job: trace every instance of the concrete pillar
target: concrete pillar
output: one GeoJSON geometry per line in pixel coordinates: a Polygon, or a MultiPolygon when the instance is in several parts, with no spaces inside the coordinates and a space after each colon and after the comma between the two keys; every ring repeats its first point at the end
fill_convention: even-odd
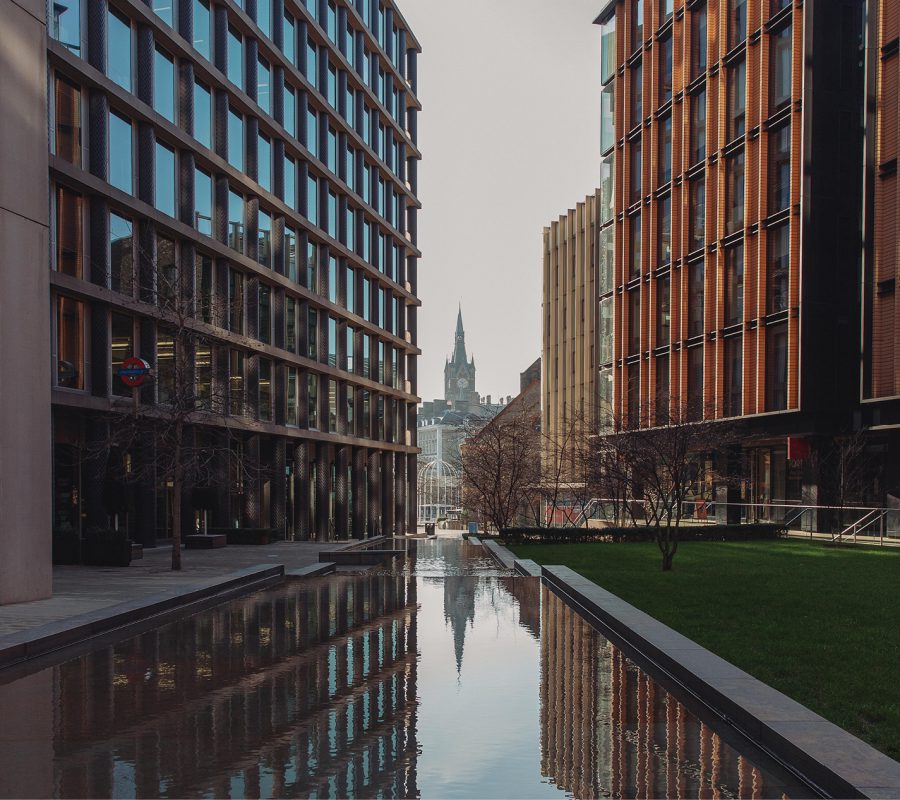
{"type": "Polygon", "coordinates": [[[329,444],[317,443],[316,448],[316,482],[315,491],[316,497],[315,506],[315,530],[313,538],[319,541],[327,541],[332,538],[330,531],[330,506],[331,470],[331,456],[329,444]]]}
{"type": "Polygon", "coordinates": [[[337,451],[336,463],[335,496],[335,515],[334,526],[336,538],[345,539],[350,537],[349,522],[349,492],[348,473],[350,462],[350,446],[338,446],[337,451]]]}
{"type": "Polygon", "coordinates": [[[245,471],[246,475],[244,483],[243,510],[243,525],[252,528],[261,528],[259,472],[260,467],[259,452],[260,445],[259,436],[253,435],[246,440],[244,446],[245,471]]]}
{"type": "Polygon", "coordinates": [[[353,538],[364,538],[366,527],[366,479],[367,465],[366,450],[362,448],[354,448],[353,456],[352,485],[351,534],[353,538]]]}
{"type": "Polygon", "coordinates": [[[368,469],[368,515],[367,532],[368,536],[379,535],[382,531],[381,508],[381,455],[379,451],[375,450],[369,452],[368,469]]]}
{"type": "Polygon", "coordinates": [[[310,539],[310,492],[309,443],[304,441],[294,444],[294,494],[295,498],[294,519],[294,538],[303,541],[310,539]]]}
{"type": "Polygon", "coordinates": [[[381,490],[382,534],[390,536],[395,532],[395,523],[393,499],[394,491],[394,454],[390,452],[380,453],[382,463],[381,490]]]}
{"type": "Polygon", "coordinates": [[[395,468],[394,485],[394,522],[395,532],[399,535],[406,534],[406,458],[404,453],[397,453],[392,456],[395,468]]]}
{"type": "Polygon", "coordinates": [[[272,524],[280,538],[287,538],[288,534],[286,530],[286,442],[284,438],[278,437],[272,442],[273,454],[273,460],[271,472],[271,508],[272,524]]]}

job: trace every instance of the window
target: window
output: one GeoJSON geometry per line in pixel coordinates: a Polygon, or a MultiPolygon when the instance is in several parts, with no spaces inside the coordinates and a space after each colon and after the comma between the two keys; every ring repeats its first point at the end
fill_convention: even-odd
{"type": "Polygon", "coordinates": [[[326,165],[332,173],[337,174],[337,135],[335,130],[329,125],[326,132],[326,165]]]}
{"type": "Polygon", "coordinates": [[[110,79],[128,91],[132,92],[132,43],[130,22],[110,8],[107,12],[107,67],[106,74],[110,79]]]}
{"type": "Polygon", "coordinates": [[[205,0],[193,0],[193,45],[196,50],[208,60],[211,60],[211,19],[209,5],[205,0]]]}
{"type": "Polygon", "coordinates": [[[656,296],[656,347],[668,345],[670,341],[670,276],[666,275],[657,279],[656,284],[657,289],[656,296]]]}
{"type": "Polygon", "coordinates": [[[705,243],[705,176],[701,175],[690,182],[690,220],[689,249],[692,251],[703,248],[705,243]]]}
{"type": "Polygon", "coordinates": [[[727,71],[729,113],[728,126],[728,140],[731,141],[745,134],[746,82],[746,63],[743,59],[730,66],[727,71]]]}
{"type": "Polygon", "coordinates": [[[229,190],[228,199],[228,243],[231,248],[243,254],[244,232],[244,200],[242,196],[237,194],[233,190],[229,190]]]}
{"type": "Polygon", "coordinates": [[[56,344],[57,366],[57,378],[56,385],[60,387],[84,390],[84,304],[73,299],[59,295],[57,299],[57,340],[56,344]]]}
{"type": "Polygon", "coordinates": [[[333,192],[329,191],[327,195],[327,209],[326,228],[328,235],[334,239],[338,239],[337,220],[337,197],[333,192]]]}
{"type": "Polygon", "coordinates": [[[271,360],[264,358],[259,358],[258,385],[258,418],[262,421],[272,421],[272,364],[271,360]]]}
{"type": "Polygon", "coordinates": [[[660,19],[662,25],[671,18],[673,14],[674,0],[661,0],[660,7],[660,19]]]}
{"type": "Polygon", "coordinates": [[[643,27],[644,7],[643,0],[631,0],[631,43],[631,52],[642,46],[643,40],[643,27]]]}
{"type": "Polygon", "coordinates": [[[208,148],[212,147],[211,131],[212,109],[210,89],[198,81],[194,83],[194,102],[193,135],[198,142],[208,148]]]}
{"type": "Polygon", "coordinates": [[[289,279],[295,283],[299,281],[299,259],[297,235],[294,229],[285,225],[284,234],[284,243],[285,273],[289,279]]]}
{"type": "Polygon", "coordinates": [[[660,106],[672,98],[673,53],[673,40],[671,35],[659,41],[659,96],[658,101],[660,106]]]}
{"type": "Polygon", "coordinates": [[[317,310],[313,308],[309,308],[307,318],[307,358],[318,360],[319,356],[318,349],[318,314],[317,310]]]}
{"type": "Polygon", "coordinates": [[[55,145],[54,152],[62,159],[77,166],[81,166],[82,131],[81,94],[79,87],[61,77],[57,77],[55,85],[55,145]]]}
{"type": "Polygon", "coordinates": [[[328,293],[327,295],[330,302],[337,303],[337,259],[333,256],[329,256],[328,263],[328,293]]]}
{"type": "Polygon", "coordinates": [[[314,225],[318,225],[318,186],[316,176],[309,175],[307,185],[307,193],[306,214],[308,221],[314,225]]]}
{"type": "Polygon", "coordinates": [[[260,210],[258,214],[258,237],[257,260],[261,265],[271,267],[272,220],[270,215],[264,211],[260,210]]]}
{"type": "Polygon", "coordinates": [[[703,374],[704,370],[703,357],[703,345],[690,348],[687,351],[688,368],[687,373],[687,406],[686,411],[688,420],[695,421],[703,418],[703,374]]]}
{"type": "Polygon", "coordinates": [[[299,399],[298,390],[298,373],[296,368],[292,367],[287,367],[286,394],[286,424],[290,426],[298,426],[298,403],[299,399]]]}
{"type": "Polygon", "coordinates": [[[282,21],[283,29],[283,42],[282,49],[286,57],[290,63],[296,64],[296,34],[294,18],[290,14],[285,13],[282,21]]]}
{"type": "Polygon", "coordinates": [[[327,71],[326,98],[329,105],[333,108],[337,109],[337,74],[335,66],[328,62],[327,71]]]}
{"type": "Polygon", "coordinates": [[[628,307],[629,355],[637,354],[640,350],[640,288],[632,289],[628,296],[628,307]]]}
{"type": "Polygon", "coordinates": [[[641,213],[639,212],[629,217],[629,233],[630,237],[629,248],[630,260],[629,258],[630,270],[629,279],[633,279],[640,275],[641,269],[641,213]]]}
{"type": "Polygon", "coordinates": [[[312,155],[318,157],[318,120],[316,111],[311,108],[307,110],[306,141],[306,148],[312,155]]]}
{"type": "Polygon", "coordinates": [[[608,297],[600,302],[599,356],[599,363],[604,364],[612,362],[613,358],[614,314],[614,297],[608,297]]]}
{"type": "Polygon", "coordinates": [[[692,41],[692,79],[697,78],[706,71],[707,65],[707,10],[705,5],[691,11],[693,36],[692,41]]]}
{"type": "Polygon", "coordinates": [[[158,113],[171,122],[175,122],[175,70],[173,58],[157,47],[154,52],[153,93],[153,107],[158,113]]]}
{"type": "Polygon", "coordinates": [[[672,121],[671,114],[659,120],[659,181],[660,185],[666,184],[671,180],[672,162],[672,121]]]}
{"type": "Polygon", "coordinates": [[[640,427],[640,365],[635,364],[627,368],[627,424],[629,428],[635,429],[640,427]]]}
{"type": "MultiPolygon", "coordinates": [[[[355,330],[352,326],[348,325],[346,327],[346,370],[353,373],[354,367],[355,335],[355,330]]],[[[352,387],[349,392],[352,394],[352,387]]]]}
{"type": "Polygon", "coordinates": [[[232,110],[229,110],[228,118],[227,139],[227,150],[228,162],[240,172],[244,172],[244,121],[242,115],[232,110]]]}
{"type": "Polygon", "coordinates": [[[195,408],[202,410],[212,410],[213,351],[209,341],[203,338],[196,340],[194,348],[195,378],[195,408]]]}
{"type": "Polygon", "coordinates": [[[208,324],[212,324],[214,320],[213,311],[213,295],[214,291],[212,258],[204,253],[196,252],[195,259],[196,312],[198,319],[208,324]]]}
{"type": "Polygon", "coordinates": [[[306,287],[315,292],[319,292],[318,258],[316,245],[311,241],[307,243],[306,262],[306,287]]]}
{"type": "Polygon", "coordinates": [[[244,66],[243,43],[241,35],[237,30],[229,26],[228,32],[227,53],[227,78],[243,91],[244,86],[244,66]]]}
{"type": "Polygon", "coordinates": [[[297,347],[298,319],[297,313],[298,303],[294,298],[287,297],[285,301],[285,348],[288,352],[297,353],[298,351],[297,347]]]}
{"type": "Polygon", "coordinates": [[[109,113],[109,150],[108,179],[110,184],[124,192],[131,194],[133,190],[133,178],[132,155],[133,150],[132,137],[132,126],[130,122],[114,113],[109,113]]]}
{"type": "Polygon", "coordinates": [[[202,169],[195,168],[194,195],[194,226],[199,232],[208,236],[212,236],[212,180],[210,175],[202,169]]]}
{"type": "Polygon", "coordinates": [[[790,254],[790,229],[789,224],[784,224],[767,230],[768,248],[767,313],[771,314],[785,310],[788,306],[789,266],[790,254]]]}
{"type": "Polygon", "coordinates": [[[317,73],[317,49],[313,39],[307,39],[307,48],[306,69],[305,76],[310,83],[314,86],[318,86],[317,73]]]}
{"type": "Polygon", "coordinates": [[[771,34],[770,47],[771,112],[790,102],[791,94],[791,26],[786,26],[771,34]]]}
{"type": "Polygon", "coordinates": [[[769,131],[769,215],[788,208],[790,201],[790,162],[791,156],[790,125],[785,125],[769,131]]]}
{"type": "Polygon", "coordinates": [[[695,164],[705,159],[706,153],[706,92],[704,88],[691,97],[691,164],[695,164]]]}
{"type": "Polygon", "coordinates": [[[348,205],[345,210],[345,221],[343,242],[349,250],[354,251],[354,238],[356,214],[354,209],[348,205]]]}
{"type": "Polygon", "coordinates": [[[327,364],[332,367],[337,367],[337,320],[330,316],[327,319],[327,364]]]}
{"type": "Polygon", "coordinates": [[[152,0],[152,9],[165,23],[172,27],[173,24],[173,0],[152,0]]]}
{"type": "Polygon", "coordinates": [[[728,48],[731,49],[735,47],[746,39],[747,31],[747,7],[746,0],[729,0],[728,37],[728,48]]]}
{"type": "Polygon", "coordinates": [[[266,113],[271,114],[271,74],[269,65],[264,59],[259,58],[257,62],[257,103],[266,113]]]}
{"type": "Polygon", "coordinates": [[[158,141],[155,144],[155,207],[160,211],[173,217],[175,216],[175,154],[172,149],[158,141]]]}
{"type": "Polygon", "coordinates": [[[659,227],[658,234],[659,249],[658,258],[658,266],[663,266],[671,262],[671,196],[667,195],[659,200],[658,207],[658,223],[659,227]]]}
{"type": "Polygon", "coordinates": [[[742,337],[738,336],[725,339],[725,361],[724,414],[727,418],[742,415],[742,337]]]}
{"type": "Polygon", "coordinates": [[[124,361],[134,354],[134,321],[132,317],[114,312],[111,312],[111,320],[110,357],[112,394],[127,397],[132,396],[132,389],[125,384],[118,376],[118,371],[124,361]]]}
{"type": "Polygon", "coordinates": [[[272,39],[271,12],[271,0],[257,0],[256,19],[256,23],[265,36],[272,39]]]}
{"type": "Polygon", "coordinates": [[[355,313],[355,293],[356,271],[352,266],[346,266],[345,282],[346,280],[345,289],[345,305],[348,310],[355,313]]]}
{"type": "Polygon", "coordinates": [[[115,291],[129,296],[133,296],[134,282],[134,251],[133,224],[131,220],[111,212],[109,217],[110,275],[110,288],[115,291]]]}
{"type": "Polygon", "coordinates": [[[295,138],[297,133],[296,124],[296,96],[293,88],[285,83],[283,97],[283,125],[285,129],[292,138],[295,138]]]}
{"type": "Polygon", "coordinates": [[[56,2],[50,5],[51,12],[50,25],[50,35],[73,53],[80,56],[81,50],[80,42],[81,24],[81,6],[79,0],[67,0],[67,2],[56,2]]]}
{"type": "Polygon", "coordinates": [[[641,124],[643,117],[643,89],[642,64],[638,62],[631,70],[631,117],[630,122],[632,128],[641,124]]]}
{"type": "Polygon", "coordinates": [[[245,354],[241,351],[232,349],[230,353],[229,372],[229,387],[230,415],[241,416],[244,412],[245,388],[245,354]]]}
{"type": "Polygon", "coordinates": [[[632,204],[640,201],[642,194],[642,147],[640,138],[636,138],[631,144],[631,160],[630,183],[630,200],[632,204]]]}
{"type": "Polygon", "coordinates": [[[787,323],[783,323],[766,327],[766,411],[784,410],[787,408],[787,323]]]}
{"type": "Polygon", "coordinates": [[[309,429],[318,429],[318,374],[310,373],[307,377],[307,417],[309,429]]]}
{"type": "Polygon", "coordinates": [[[244,275],[239,271],[232,268],[229,272],[228,300],[229,312],[228,328],[232,333],[244,334],[244,275]]]}
{"type": "Polygon", "coordinates": [[[655,361],[656,394],[655,399],[655,417],[657,425],[665,425],[672,422],[669,415],[669,397],[670,393],[669,370],[669,366],[670,360],[668,354],[657,357],[655,361]]]}
{"type": "Polygon", "coordinates": [[[83,277],[83,196],[61,186],[57,186],[56,193],[56,269],[61,273],[79,278],[83,277]]]}
{"type": "Polygon", "coordinates": [[[688,330],[688,337],[700,336],[704,331],[704,262],[700,260],[689,265],[688,330]]]}
{"type": "Polygon", "coordinates": [[[176,391],[176,341],[174,331],[164,328],[159,328],[157,334],[156,375],[157,401],[161,404],[171,403],[177,400],[176,391]]]}
{"type": "Polygon", "coordinates": [[[296,175],[296,163],[292,158],[285,156],[284,161],[283,200],[290,208],[296,210],[297,204],[296,175]]]}
{"type": "Polygon", "coordinates": [[[347,431],[348,435],[355,435],[354,407],[354,400],[355,390],[353,386],[349,384],[345,384],[345,399],[346,417],[347,431]]]}
{"type": "Polygon", "coordinates": [[[740,324],[743,320],[744,278],[744,252],[743,243],[726,249],[725,256],[726,279],[725,284],[725,325],[731,325],[740,324]]]}
{"type": "Polygon", "coordinates": [[[745,171],[745,158],[743,150],[728,157],[726,161],[727,185],[726,233],[730,234],[742,229],[744,221],[745,171]]]}
{"type": "Polygon", "coordinates": [[[271,149],[271,140],[263,134],[259,134],[257,145],[257,180],[261,187],[267,191],[271,191],[272,164],[271,149]]]}
{"type": "Polygon", "coordinates": [[[159,305],[173,310],[174,302],[178,292],[176,246],[174,241],[158,236],[156,248],[157,296],[159,305]]]}

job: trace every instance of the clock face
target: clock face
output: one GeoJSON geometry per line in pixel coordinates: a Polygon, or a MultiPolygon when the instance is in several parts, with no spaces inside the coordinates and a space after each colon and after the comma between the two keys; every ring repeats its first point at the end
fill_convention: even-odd
{"type": "Polygon", "coordinates": [[[469,384],[468,380],[464,377],[457,381],[458,388],[463,390],[467,388],[469,384]]]}

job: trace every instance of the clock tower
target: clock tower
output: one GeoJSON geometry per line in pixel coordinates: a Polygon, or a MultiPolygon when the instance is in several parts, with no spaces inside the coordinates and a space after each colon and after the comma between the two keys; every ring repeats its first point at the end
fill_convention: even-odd
{"type": "Polygon", "coordinates": [[[463,412],[472,410],[479,405],[480,400],[475,388],[475,375],[476,371],[474,357],[468,359],[466,354],[465,337],[460,306],[457,320],[454,349],[452,357],[445,362],[445,392],[444,399],[449,402],[454,409],[463,412]]]}

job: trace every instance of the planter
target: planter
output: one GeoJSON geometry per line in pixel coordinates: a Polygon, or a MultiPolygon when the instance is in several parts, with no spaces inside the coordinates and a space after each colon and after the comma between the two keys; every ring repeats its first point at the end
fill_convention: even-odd
{"type": "Polygon", "coordinates": [[[126,536],[124,532],[112,530],[89,531],[85,536],[82,543],[82,562],[87,565],[104,566],[129,566],[132,556],[132,542],[126,536]]]}
{"type": "Polygon", "coordinates": [[[81,563],[81,539],[79,533],[74,530],[53,530],[52,537],[52,563],[62,565],[74,565],[81,563]]]}
{"type": "Polygon", "coordinates": [[[210,528],[207,533],[212,536],[221,535],[225,535],[229,545],[266,545],[279,540],[279,537],[274,529],[268,528],[210,528]]]}

